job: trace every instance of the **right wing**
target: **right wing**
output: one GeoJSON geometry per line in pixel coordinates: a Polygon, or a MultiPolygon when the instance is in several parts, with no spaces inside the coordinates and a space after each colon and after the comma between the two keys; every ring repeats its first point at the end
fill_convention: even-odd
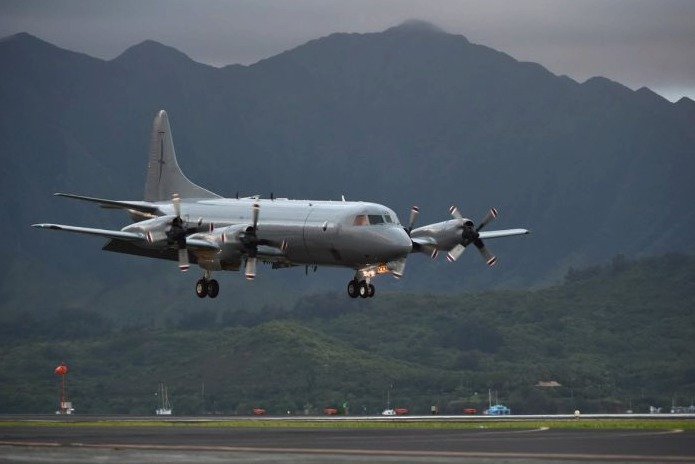
{"type": "Polygon", "coordinates": [[[54,224],[33,224],[32,227],[78,233],[90,235],[94,235],[113,239],[129,241],[146,241],[146,236],[140,233],[119,231],[91,228],[54,224]]]}
{"type": "Polygon", "coordinates": [[[520,235],[525,235],[530,233],[530,231],[526,229],[504,229],[506,230],[483,231],[479,232],[480,239],[488,239],[504,237],[520,235]]]}

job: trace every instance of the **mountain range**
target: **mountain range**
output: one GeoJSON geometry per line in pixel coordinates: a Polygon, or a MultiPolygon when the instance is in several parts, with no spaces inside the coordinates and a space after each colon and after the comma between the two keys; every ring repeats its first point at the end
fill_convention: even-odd
{"type": "MultiPolygon", "coordinates": [[[[448,219],[448,207],[456,203],[466,216],[478,219],[493,205],[501,212],[497,227],[529,227],[532,236],[488,243],[501,261],[492,271],[472,252],[454,264],[413,255],[402,282],[377,282],[386,291],[458,291],[486,288],[531,288],[558,281],[570,268],[604,262],[616,255],[639,256],[675,251],[693,252],[695,145],[695,103],[686,97],[673,104],[645,87],[635,91],[600,76],[581,83],[552,73],[539,64],[519,61],[508,55],[421,22],[410,22],[376,33],[360,34],[336,33],[247,66],[235,65],[217,68],[198,63],[174,48],[149,40],[135,45],[110,62],[65,50],[24,32],[0,40],[0,139],[2,212],[0,256],[5,263],[0,290],[4,307],[95,307],[134,312],[152,311],[151,307],[194,305],[193,276],[178,276],[174,265],[101,252],[99,240],[48,233],[28,228],[37,221],[117,228],[128,223],[122,215],[50,196],[56,191],[119,199],[142,199],[148,136],[156,110],[168,110],[180,166],[193,181],[225,196],[261,194],[301,198],[366,200],[388,204],[405,220],[411,204],[421,206],[420,224],[448,219]]],[[[229,299],[220,305],[259,305],[325,289],[343,288],[352,273],[321,270],[306,280],[303,270],[262,270],[251,288],[240,275],[230,275],[221,282],[229,299]]]]}

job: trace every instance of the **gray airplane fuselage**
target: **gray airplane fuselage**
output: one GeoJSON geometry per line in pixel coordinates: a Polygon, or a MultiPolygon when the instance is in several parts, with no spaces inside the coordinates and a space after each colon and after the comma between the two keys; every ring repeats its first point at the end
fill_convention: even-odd
{"type": "MultiPolygon", "coordinates": [[[[394,211],[384,205],[364,202],[241,198],[215,198],[217,199],[181,200],[182,218],[189,223],[202,223],[202,228],[206,229],[212,224],[213,231],[236,225],[246,226],[252,223],[252,205],[257,204],[260,209],[257,234],[262,239],[278,243],[285,242],[287,246],[280,263],[299,265],[343,266],[358,269],[370,265],[377,265],[405,257],[411,252],[412,242],[400,223],[394,211]],[[355,225],[357,216],[376,217],[384,219],[382,223],[355,225]]],[[[223,251],[207,264],[199,263],[212,270],[238,268],[242,261],[242,256],[233,250],[227,253],[223,251]]],[[[175,214],[171,202],[155,203],[163,214],[175,214]]],[[[138,230],[138,223],[124,228],[124,230],[138,230]]]]}

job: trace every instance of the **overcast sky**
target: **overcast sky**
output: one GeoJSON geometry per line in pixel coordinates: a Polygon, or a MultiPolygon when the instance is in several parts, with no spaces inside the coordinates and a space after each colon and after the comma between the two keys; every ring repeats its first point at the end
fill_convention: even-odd
{"type": "Polygon", "coordinates": [[[153,39],[179,49],[197,61],[219,66],[235,63],[249,64],[332,32],[371,32],[380,31],[409,19],[424,19],[449,32],[464,35],[470,40],[505,52],[520,60],[538,62],[557,74],[566,74],[580,82],[597,75],[605,76],[635,89],[646,86],[674,101],[685,94],[695,100],[695,0],[689,0],[421,0],[155,0],[0,0],[0,37],[25,31],[65,48],[107,59],[113,58],[132,45],[146,39],[153,39]]]}

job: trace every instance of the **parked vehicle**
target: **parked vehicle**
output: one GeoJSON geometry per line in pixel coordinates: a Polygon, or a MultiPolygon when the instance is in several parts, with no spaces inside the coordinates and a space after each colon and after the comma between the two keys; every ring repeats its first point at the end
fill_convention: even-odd
{"type": "Polygon", "coordinates": [[[490,406],[490,408],[484,411],[483,414],[488,415],[493,415],[497,416],[502,415],[509,415],[511,414],[511,410],[507,407],[503,405],[499,404],[494,405],[490,406]]]}

